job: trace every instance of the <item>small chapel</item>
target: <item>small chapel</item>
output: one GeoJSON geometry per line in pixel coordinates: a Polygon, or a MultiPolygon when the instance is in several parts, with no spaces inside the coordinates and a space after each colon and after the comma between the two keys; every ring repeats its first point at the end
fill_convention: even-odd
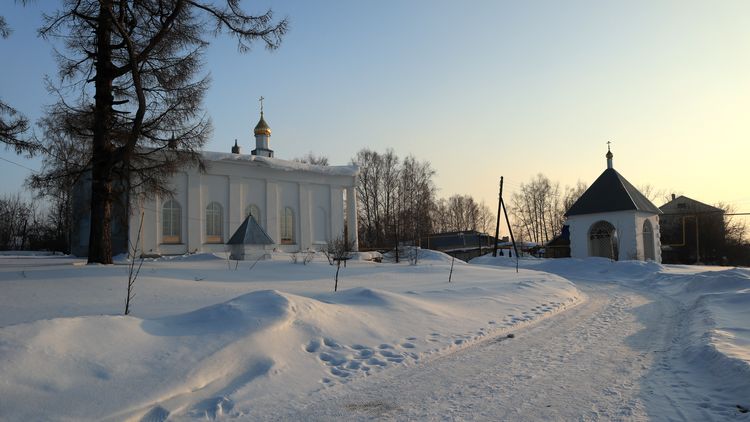
{"type": "Polygon", "coordinates": [[[661,262],[661,249],[659,231],[659,209],[613,167],[613,155],[609,146],[606,156],[607,168],[565,213],[566,223],[569,227],[571,258],[593,257],[604,257],[616,260],[636,260],[661,262]]]}
{"type": "MultiPolygon", "coordinates": [[[[265,119],[261,101],[260,118],[254,129],[255,147],[250,154],[242,154],[242,148],[236,140],[230,152],[202,152],[207,169],[203,172],[192,166],[171,176],[172,195],[147,200],[130,196],[127,228],[123,230],[113,221],[113,253],[126,253],[129,245],[137,244],[138,252],[147,255],[176,255],[199,252],[230,253],[236,259],[263,256],[273,250],[289,252],[324,249],[329,240],[346,235],[353,250],[357,250],[356,186],[358,171],[356,166],[321,166],[276,158],[270,144],[271,128],[265,119]],[[142,214],[143,226],[139,234],[142,214]]],[[[72,235],[73,253],[82,257],[88,253],[89,215],[85,193],[90,191],[90,175],[80,191],[72,235]]]]}

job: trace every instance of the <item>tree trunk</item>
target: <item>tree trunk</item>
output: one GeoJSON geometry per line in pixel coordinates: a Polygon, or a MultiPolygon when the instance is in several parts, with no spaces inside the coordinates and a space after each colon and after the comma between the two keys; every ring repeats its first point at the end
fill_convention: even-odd
{"type": "Polygon", "coordinates": [[[96,31],[97,41],[95,87],[95,98],[92,149],[92,187],[90,229],[88,263],[112,264],[111,219],[113,176],[112,178],[113,149],[110,138],[111,130],[113,98],[112,91],[113,73],[111,51],[112,21],[108,10],[111,6],[111,0],[101,0],[96,31]]]}

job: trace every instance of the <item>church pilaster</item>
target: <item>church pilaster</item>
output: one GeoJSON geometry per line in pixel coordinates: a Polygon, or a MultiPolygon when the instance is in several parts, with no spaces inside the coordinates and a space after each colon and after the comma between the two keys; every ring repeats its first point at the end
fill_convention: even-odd
{"type": "Polygon", "coordinates": [[[353,185],[346,188],[347,196],[346,213],[347,211],[347,229],[350,243],[352,251],[358,251],[357,222],[357,208],[356,191],[353,185]]]}
{"type": "Polygon", "coordinates": [[[267,223],[266,232],[276,244],[280,244],[279,219],[279,209],[278,186],[274,181],[268,180],[266,182],[266,225],[267,223]]]}
{"type": "Polygon", "coordinates": [[[309,185],[306,183],[299,183],[299,204],[300,208],[299,213],[299,232],[300,234],[298,242],[300,249],[306,249],[311,247],[312,230],[311,217],[311,206],[309,185]]]}
{"type": "Polygon", "coordinates": [[[201,189],[201,175],[196,172],[189,172],[188,178],[187,205],[184,216],[187,222],[187,236],[188,252],[198,251],[202,250],[203,236],[205,224],[202,210],[201,189]]]}
{"type": "Polygon", "coordinates": [[[228,234],[231,235],[239,226],[245,218],[244,211],[244,202],[242,184],[242,180],[235,176],[229,176],[229,196],[228,200],[229,228],[228,234]]]}

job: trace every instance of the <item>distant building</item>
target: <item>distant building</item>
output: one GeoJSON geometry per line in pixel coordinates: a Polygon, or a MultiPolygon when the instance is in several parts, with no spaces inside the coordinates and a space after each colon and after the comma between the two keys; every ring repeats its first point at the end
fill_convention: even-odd
{"type": "Polygon", "coordinates": [[[459,231],[436,233],[432,234],[421,240],[422,247],[429,249],[444,251],[456,249],[478,248],[480,244],[484,247],[491,247],[494,237],[485,233],[481,233],[475,230],[468,230],[466,231],[459,231]]]}
{"type": "MultiPolygon", "coordinates": [[[[260,120],[254,129],[255,149],[249,154],[242,154],[236,140],[231,153],[204,152],[202,156],[208,167],[204,174],[193,167],[174,174],[171,181],[174,195],[145,200],[137,195],[129,195],[113,205],[113,253],[125,253],[128,244],[136,244],[141,216],[143,212],[143,227],[137,250],[142,254],[167,255],[200,252],[225,252],[231,235],[233,256],[244,256],[245,251],[253,255],[272,248],[291,252],[308,249],[323,249],[327,241],[344,235],[346,229],[353,249],[357,249],[356,185],[358,170],[356,166],[319,166],[278,159],[270,148],[271,130],[261,112],[260,120]],[[244,222],[245,227],[238,231],[244,222]]],[[[76,188],[74,203],[73,253],[82,257],[88,253],[90,212],[88,208],[91,180],[84,178],[76,188]]]]}
{"type": "Polygon", "coordinates": [[[661,263],[661,253],[659,233],[659,215],[661,211],[614,169],[612,163],[613,155],[608,147],[607,157],[607,168],[573,205],[565,214],[566,222],[570,231],[570,253],[573,258],[598,256],[619,260],[649,260],[661,263]]]}
{"type": "Polygon", "coordinates": [[[568,225],[563,225],[561,233],[548,242],[544,247],[544,257],[549,258],[565,258],[571,256],[570,241],[570,229],[568,225]]]}
{"type": "Polygon", "coordinates": [[[659,208],[662,212],[660,226],[663,262],[670,263],[692,264],[697,262],[710,263],[723,263],[726,246],[724,219],[724,210],[698,201],[685,196],[676,197],[672,194],[672,200],[659,208]]]}

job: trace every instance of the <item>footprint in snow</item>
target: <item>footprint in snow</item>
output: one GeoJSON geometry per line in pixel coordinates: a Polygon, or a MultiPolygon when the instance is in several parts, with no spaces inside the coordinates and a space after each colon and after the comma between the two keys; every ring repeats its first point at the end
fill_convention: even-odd
{"type": "Polygon", "coordinates": [[[319,359],[327,363],[327,364],[335,366],[340,365],[346,362],[348,360],[344,357],[339,355],[327,353],[324,352],[319,355],[319,359]]]}
{"type": "Polygon", "coordinates": [[[401,356],[401,355],[397,353],[387,350],[383,350],[379,352],[381,356],[388,358],[402,357],[401,356]]]}
{"type": "Polygon", "coordinates": [[[351,375],[348,371],[345,371],[335,367],[331,368],[331,373],[336,376],[343,378],[345,378],[351,375]]]}
{"type": "Polygon", "coordinates": [[[370,358],[373,354],[374,353],[372,350],[368,349],[363,349],[359,351],[359,358],[361,359],[365,359],[370,358]]]}
{"type": "Polygon", "coordinates": [[[156,406],[147,412],[140,420],[140,422],[165,422],[169,416],[170,412],[164,408],[160,406],[156,406]]]}
{"type": "Polygon", "coordinates": [[[311,340],[305,348],[306,351],[310,353],[314,353],[318,351],[320,347],[320,342],[316,340],[311,340]]]}
{"type": "Polygon", "coordinates": [[[233,401],[225,397],[216,397],[212,398],[206,399],[196,404],[188,413],[189,416],[199,418],[206,420],[214,420],[220,417],[225,416],[233,409],[234,405],[233,401]]]}
{"type": "Polygon", "coordinates": [[[334,340],[330,338],[325,338],[323,342],[326,346],[333,348],[340,348],[340,345],[334,340]]]}
{"type": "Polygon", "coordinates": [[[372,365],[383,367],[387,365],[387,363],[386,362],[374,357],[367,360],[367,364],[372,365]]]}

